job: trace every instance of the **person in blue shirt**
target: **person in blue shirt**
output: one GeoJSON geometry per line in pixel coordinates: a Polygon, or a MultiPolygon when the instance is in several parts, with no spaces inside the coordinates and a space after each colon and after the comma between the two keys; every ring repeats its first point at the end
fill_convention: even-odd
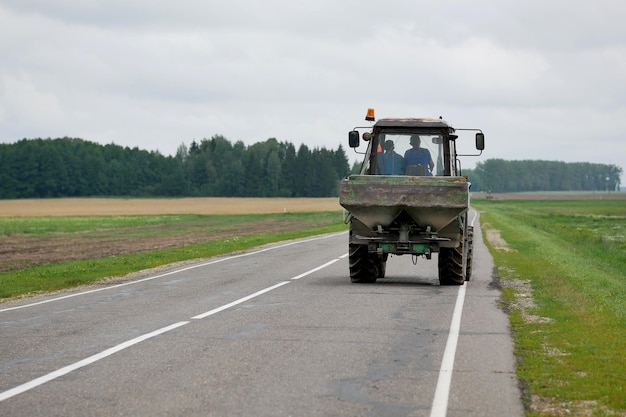
{"type": "Polygon", "coordinates": [[[432,171],[434,168],[434,163],[428,149],[420,148],[421,140],[419,136],[415,134],[411,136],[410,141],[412,148],[406,151],[404,157],[407,175],[423,175],[432,176],[432,171]]]}
{"type": "Polygon", "coordinates": [[[404,175],[405,165],[404,158],[400,155],[394,151],[394,143],[391,139],[384,142],[384,155],[383,155],[385,171],[385,175],[404,175]]]}

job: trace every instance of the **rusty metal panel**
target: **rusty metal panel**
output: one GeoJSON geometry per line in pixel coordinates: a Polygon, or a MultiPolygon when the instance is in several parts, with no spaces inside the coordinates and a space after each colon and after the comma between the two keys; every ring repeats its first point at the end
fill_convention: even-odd
{"type": "Polygon", "coordinates": [[[339,203],[360,221],[371,228],[389,225],[403,210],[410,215],[421,228],[431,227],[432,231],[438,231],[456,219],[458,215],[468,210],[469,206],[469,185],[464,177],[438,177],[386,176],[355,175],[341,181],[339,189],[339,203]]]}

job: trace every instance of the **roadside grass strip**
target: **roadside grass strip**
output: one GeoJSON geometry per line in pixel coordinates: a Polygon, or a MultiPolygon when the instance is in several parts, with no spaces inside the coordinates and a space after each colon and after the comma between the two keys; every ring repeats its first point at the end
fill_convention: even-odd
{"type": "Polygon", "coordinates": [[[0,218],[0,235],[11,237],[11,233],[34,234],[48,236],[69,235],[91,231],[114,238],[122,239],[137,235],[149,238],[174,233],[198,233],[201,229],[207,237],[203,243],[185,245],[184,241],[177,247],[67,262],[53,263],[32,267],[0,272],[0,300],[49,292],[90,284],[112,277],[122,277],[131,273],[175,263],[204,258],[245,250],[275,242],[347,230],[340,212],[315,212],[266,215],[206,216],[187,215],[183,216],[115,216],[90,218],[84,217],[30,218],[0,218]],[[272,230],[271,225],[260,231],[258,227],[247,231],[241,229],[260,218],[292,221],[291,230],[284,231],[272,230]],[[213,238],[218,232],[226,238],[213,238]]]}
{"type": "Polygon", "coordinates": [[[480,211],[486,241],[494,257],[500,283],[503,288],[504,306],[509,309],[517,360],[517,370],[525,395],[524,402],[529,416],[577,415],[594,416],[626,416],[626,361],[624,353],[626,342],[626,203],[622,201],[503,201],[473,200],[473,206],[480,211]],[[499,232],[502,241],[493,242],[494,230],[499,232]]]}

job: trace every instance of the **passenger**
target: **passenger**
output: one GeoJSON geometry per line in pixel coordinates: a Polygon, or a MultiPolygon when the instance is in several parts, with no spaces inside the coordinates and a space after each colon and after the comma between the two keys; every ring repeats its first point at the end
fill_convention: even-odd
{"type": "Polygon", "coordinates": [[[394,151],[394,142],[391,140],[387,140],[384,144],[384,156],[383,156],[385,167],[385,175],[404,175],[405,165],[404,158],[400,155],[394,151]]]}
{"type": "Polygon", "coordinates": [[[406,151],[404,157],[406,168],[406,175],[417,175],[432,176],[432,171],[434,168],[434,162],[428,149],[420,148],[421,141],[419,135],[415,134],[411,136],[410,141],[412,148],[406,151]]]}

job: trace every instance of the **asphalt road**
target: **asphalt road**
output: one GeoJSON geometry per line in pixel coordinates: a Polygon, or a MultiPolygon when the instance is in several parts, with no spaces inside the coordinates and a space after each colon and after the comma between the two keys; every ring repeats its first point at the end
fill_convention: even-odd
{"type": "Polygon", "coordinates": [[[462,287],[438,286],[435,255],[431,261],[420,258],[414,266],[410,256],[392,257],[387,264],[387,278],[372,285],[351,284],[348,275],[347,234],[328,235],[269,246],[262,249],[209,260],[118,285],[100,286],[0,304],[0,416],[482,416],[520,416],[524,415],[516,379],[507,316],[496,306],[500,292],[492,286],[492,260],[483,243],[476,223],[473,280],[462,287]]]}

